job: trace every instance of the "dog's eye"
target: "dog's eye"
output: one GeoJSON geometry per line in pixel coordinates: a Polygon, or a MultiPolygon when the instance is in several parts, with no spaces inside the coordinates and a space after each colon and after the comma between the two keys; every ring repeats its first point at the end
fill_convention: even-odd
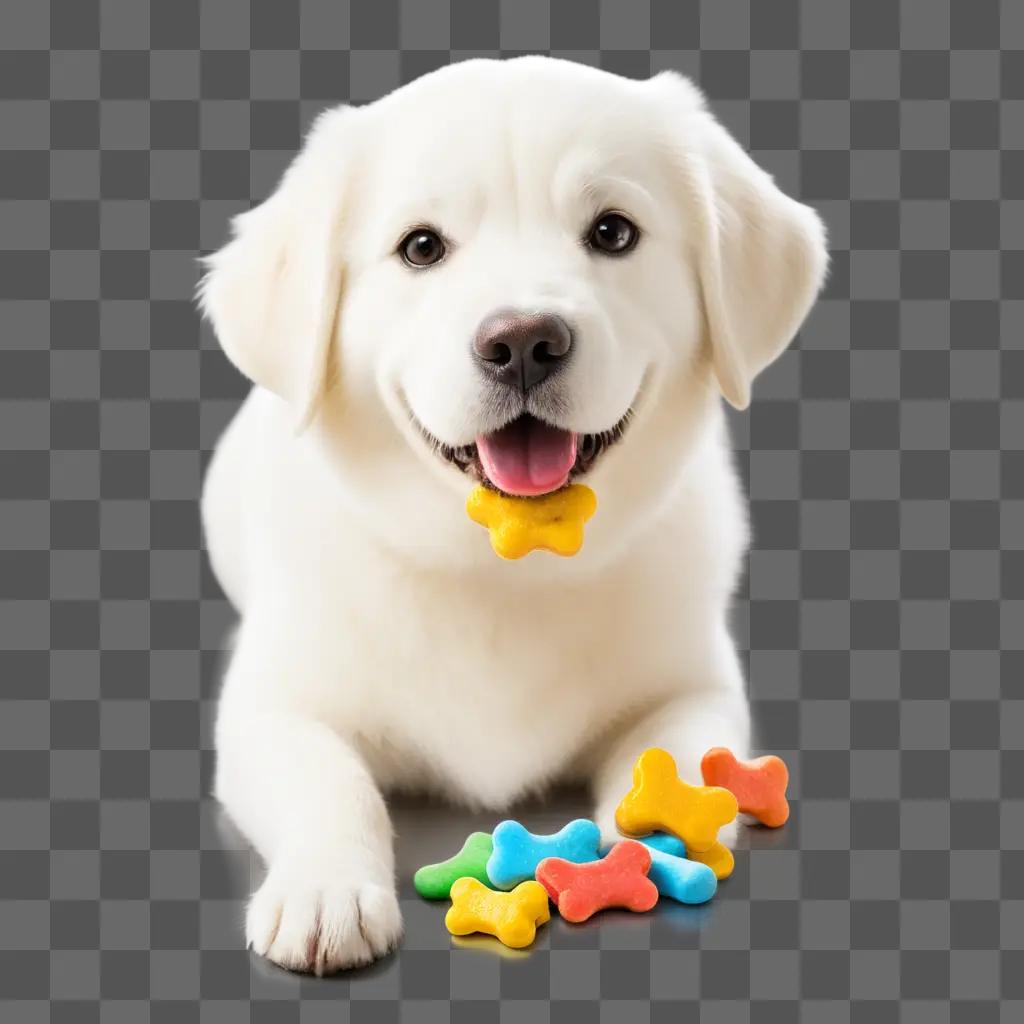
{"type": "Polygon", "coordinates": [[[414,267],[426,267],[437,263],[445,256],[445,246],[437,232],[427,228],[417,228],[406,235],[401,242],[398,250],[407,264],[414,267]]]}
{"type": "Polygon", "coordinates": [[[639,237],[639,229],[624,215],[612,212],[607,212],[600,215],[591,228],[586,240],[588,247],[609,255],[622,255],[634,247],[639,237]]]}

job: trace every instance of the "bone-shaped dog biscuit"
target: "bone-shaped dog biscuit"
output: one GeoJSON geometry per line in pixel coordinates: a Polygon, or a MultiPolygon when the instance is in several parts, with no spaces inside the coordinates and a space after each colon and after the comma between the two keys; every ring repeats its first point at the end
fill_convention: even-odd
{"type": "Polygon", "coordinates": [[[600,910],[618,906],[638,913],[650,910],[658,901],[658,889],[647,876],[652,862],[651,850],[636,841],[624,840],[615,844],[603,860],[578,864],[558,858],[546,858],[537,866],[536,876],[558,908],[560,915],[569,922],[578,923],[586,920],[600,910]]]}
{"type": "Polygon", "coordinates": [[[483,832],[474,832],[467,838],[459,852],[442,862],[426,865],[418,869],[414,876],[414,886],[419,895],[427,899],[444,899],[450,896],[451,885],[459,878],[465,876],[473,877],[487,884],[486,865],[493,848],[491,835],[483,832]]]}
{"type": "Polygon", "coordinates": [[[486,871],[492,885],[499,889],[510,889],[522,881],[533,878],[538,863],[546,857],[558,857],[568,861],[579,863],[597,860],[599,856],[600,830],[596,823],[587,819],[576,819],[564,826],[559,832],[549,835],[537,835],[530,832],[518,821],[510,820],[501,822],[494,830],[492,836],[493,850],[486,864],[486,871]]]}
{"type": "Polygon", "coordinates": [[[535,940],[537,927],[550,919],[548,895],[543,886],[534,880],[523,882],[510,892],[492,891],[475,878],[465,877],[457,880],[451,888],[452,905],[445,916],[445,925],[451,934],[459,936],[480,932],[493,935],[505,945],[515,949],[525,948],[535,940]]]}
{"type": "Polygon", "coordinates": [[[781,827],[789,818],[789,806],[786,797],[789,770],[780,757],[769,755],[745,761],[737,759],[731,751],[723,747],[711,748],[704,756],[701,765],[703,780],[706,785],[726,788],[736,796],[740,812],[751,815],[767,827],[781,827]]]}
{"type": "Polygon", "coordinates": [[[731,852],[717,841],[708,852],[688,858],[685,844],[672,834],[659,832],[637,840],[651,851],[651,865],[648,876],[656,886],[660,895],[685,904],[699,904],[708,901],[716,892],[718,879],[731,873],[731,852]],[[730,859],[730,865],[726,875],[716,876],[714,865],[707,863],[708,856],[717,857],[717,850],[724,851],[730,859]]]}
{"type": "Polygon", "coordinates": [[[651,849],[652,862],[649,877],[657,888],[660,895],[684,904],[697,905],[709,901],[716,892],[718,880],[714,871],[710,866],[697,861],[670,855],[656,849],[651,849]]]}
{"type": "Polygon", "coordinates": [[[676,857],[682,858],[687,856],[685,843],[677,837],[667,832],[655,832],[638,840],[651,849],[676,857]]]}
{"type": "Polygon", "coordinates": [[[719,881],[729,877],[733,873],[735,865],[734,855],[729,848],[717,840],[711,847],[703,851],[689,851],[688,860],[702,864],[710,868],[719,881]]]}
{"type": "Polygon", "coordinates": [[[712,867],[695,859],[688,859],[681,856],[666,852],[657,845],[648,844],[651,855],[651,866],[648,874],[661,896],[667,897],[681,903],[695,905],[707,902],[716,893],[718,880],[712,867]]]}
{"type": "Polygon", "coordinates": [[[639,757],[633,768],[633,786],[616,808],[615,819],[619,830],[626,835],[637,837],[656,831],[668,831],[684,841],[689,854],[707,850],[715,843],[719,829],[736,817],[738,810],[737,798],[727,790],[719,787],[692,786],[679,779],[674,759],[668,752],[658,748],[650,748],[639,757]]]}
{"type": "Polygon", "coordinates": [[[467,515],[475,522],[489,529],[492,548],[502,559],[517,560],[535,549],[545,549],[563,556],[573,556],[583,547],[584,525],[596,509],[596,497],[591,489],[583,485],[575,484],[552,493],[536,497],[514,497],[478,485],[470,494],[466,504],[467,515]]]}
{"type": "MultiPolygon", "coordinates": [[[[635,839],[653,851],[658,851],[680,859],[687,856],[685,843],[677,837],[667,832],[658,832],[635,839]]],[[[600,855],[604,858],[616,843],[610,843],[602,846],[600,855]]]]}

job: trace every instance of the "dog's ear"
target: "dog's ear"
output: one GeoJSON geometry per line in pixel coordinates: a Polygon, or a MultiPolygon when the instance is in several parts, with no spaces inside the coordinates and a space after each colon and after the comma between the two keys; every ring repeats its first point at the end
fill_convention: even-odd
{"type": "Polygon", "coordinates": [[[806,316],[824,280],[828,262],[824,225],[814,210],[786,196],[707,110],[702,95],[688,80],[673,72],[662,72],[651,83],[669,93],[673,122],[672,149],[685,177],[684,186],[695,228],[694,252],[713,368],[724,397],[739,410],[749,405],[752,380],[784,351],[806,316]]]}
{"type": "Polygon", "coordinates": [[[321,114],[310,130],[302,150],[284,174],[275,192],[261,204],[233,219],[233,239],[205,260],[206,273],[198,290],[201,307],[211,321],[224,352],[246,377],[289,401],[297,431],[301,431],[315,415],[323,391],[341,295],[343,271],[339,242],[351,141],[349,135],[355,108],[339,107],[321,114]]]}

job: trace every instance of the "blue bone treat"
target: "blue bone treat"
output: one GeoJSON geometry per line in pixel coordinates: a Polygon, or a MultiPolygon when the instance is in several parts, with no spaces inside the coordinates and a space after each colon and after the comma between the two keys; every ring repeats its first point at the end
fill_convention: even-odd
{"type": "Polygon", "coordinates": [[[551,835],[534,835],[516,820],[506,820],[497,825],[493,832],[493,851],[486,865],[486,872],[492,884],[498,889],[507,890],[524,881],[534,878],[536,867],[545,857],[557,857],[575,863],[584,863],[599,860],[600,830],[596,823],[587,819],[577,819],[568,823],[558,832],[551,835]]]}
{"type": "MultiPolygon", "coordinates": [[[[650,849],[652,861],[648,876],[655,885],[660,895],[685,904],[701,904],[711,899],[717,889],[717,879],[713,870],[706,865],[685,859],[685,844],[675,836],[665,833],[655,833],[638,840],[650,849]]],[[[608,853],[605,848],[601,854],[608,853]]]]}
{"type": "MultiPolygon", "coordinates": [[[[686,851],[685,842],[670,833],[656,832],[648,836],[634,840],[652,849],[675,857],[686,858],[686,851]]],[[[614,844],[612,843],[601,847],[601,854],[602,858],[608,853],[614,844]]]]}
{"type": "Polygon", "coordinates": [[[662,832],[658,832],[637,840],[652,849],[679,858],[687,857],[685,844],[682,840],[671,834],[662,832]]]}
{"type": "Polygon", "coordinates": [[[661,846],[648,843],[652,860],[648,876],[655,885],[660,895],[685,904],[701,904],[711,899],[717,888],[717,879],[713,870],[707,865],[665,852],[661,846]]]}

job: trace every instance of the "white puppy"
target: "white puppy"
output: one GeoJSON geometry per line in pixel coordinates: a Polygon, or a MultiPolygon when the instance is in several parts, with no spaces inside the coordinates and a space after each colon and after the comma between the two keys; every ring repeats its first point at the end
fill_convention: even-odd
{"type": "Polygon", "coordinates": [[[473,60],[436,71],[370,105],[324,112],[272,197],[235,220],[235,238],[210,259],[201,301],[229,358],[257,385],[219,444],[204,487],[203,514],[214,570],[242,618],[217,720],[217,796],[268,863],[268,875],[248,908],[247,939],[258,952],[287,967],[321,973],[368,961],[397,943],[402,925],[394,887],[391,827],[381,791],[414,788],[495,811],[557,779],[586,780],[593,788],[596,818],[608,835],[635,756],[654,744],[672,751],[684,776],[698,782],[701,753],[718,743],[742,754],[748,743],[748,706],[725,615],[748,535],[719,396],[745,408],[753,379],[790,342],[822,283],[828,257],[816,213],[785,196],[716,122],[691,83],[668,71],[642,83],[555,59],[527,57],[509,61],[473,60]],[[583,477],[599,498],[582,553],[571,560],[540,552],[512,564],[494,557],[485,532],[463,512],[466,495],[481,476],[505,492],[538,495],[583,477]]]}

